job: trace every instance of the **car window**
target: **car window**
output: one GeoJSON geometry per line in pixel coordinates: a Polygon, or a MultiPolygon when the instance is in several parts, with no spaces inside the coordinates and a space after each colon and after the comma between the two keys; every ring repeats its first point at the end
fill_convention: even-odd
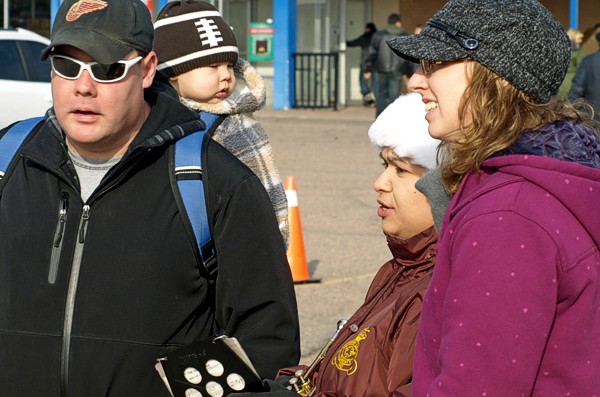
{"type": "Polygon", "coordinates": [[[11,80],[26,80],[26,74],[22,64],[18,49],[15,41],[11,40],[0,40],[0,79],[11,80]]]}
{"type": "Polygon", "coordinates": [[[30,41],[21,41],[19,44],[21,48],[29,74],[29,80],[37,82],[50,82],[50,73],[51,67],[50,62],[47,58],[43,63],[40,59],[41,53],[46,46],[42,43],[30,41]]]}

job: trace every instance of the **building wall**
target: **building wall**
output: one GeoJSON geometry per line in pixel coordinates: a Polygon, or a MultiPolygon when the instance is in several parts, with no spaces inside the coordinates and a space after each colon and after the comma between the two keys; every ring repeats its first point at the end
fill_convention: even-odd
{"type": "Polygon", "coordinates": [[[412,34],[417,24],[424,25],[433,15],[439,9],[447,2],[443,0],[412,0],[408,1],[401,1],[400,12],[404,29],[408,32],[412,34]]]}
{"type": "Polygon", "coordinates": [[[19,27],[34,31],[44,36],[49,37],[50,33],[50,0],[43,0],[17,1],[13,0],[8,3],[8,18],[5,19],[4,12],[4,2],[0,1],[0,19],[2,24],[0,27],[4,27],[5,23],[10,27],[14,28],[19,27]]]}
{"type": "Polygon", "coordinates": [[[376,25],[378,29],[384,28],[387,24],[387,20],[388,16],[392,13],[400,13],[400,4],[402,0],[372,0],[372,20],[376,25]]]}
{"type": "MultiPolygon", "coordinates": [[[[579,26],[580,30],[584,32],[586,31],[591,32],[588,36],[592,36],[590,35],[598,29],[593,28],[598,24],[600,24],[600,1],[595,0],[591,1],[590,0],[580,1],[579,20],[579,26]]],[[[597,45],[594,45],[594,50],[597,50],[597,45]]]]}

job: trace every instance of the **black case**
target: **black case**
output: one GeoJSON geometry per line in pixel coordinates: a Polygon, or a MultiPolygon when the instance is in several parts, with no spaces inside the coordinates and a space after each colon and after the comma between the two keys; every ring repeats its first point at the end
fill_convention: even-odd
{"type": "Polygon", "coordinates": [[[235,338],[219,337],[212,340],[201,341],[175,350],[159,358],[157,366],[162,366],[172,393],[176,397],[205,396],[218,397],[238,392],[258,392],[265,391],[262,381],[235,338]],[[201,392],[200,394],[194,393],[191,389],[201,392]]]}

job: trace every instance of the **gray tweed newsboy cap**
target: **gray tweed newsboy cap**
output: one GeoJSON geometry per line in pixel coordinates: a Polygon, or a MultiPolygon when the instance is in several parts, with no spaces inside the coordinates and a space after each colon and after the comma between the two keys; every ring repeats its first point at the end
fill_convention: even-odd
{"type": "Polygon", "coordinates": [[[420,35],[399,37],[388,40],[388,44],[396,54],[410,61],[417,62],[422,59],[437,61],[451,61],[469,57],[485,66],[539,103],[546,103],[558,90],[565,76],[571,56],[570,42],[564,29],[551,13],[536,0],[451,0],[427,22],[420,35]]]}

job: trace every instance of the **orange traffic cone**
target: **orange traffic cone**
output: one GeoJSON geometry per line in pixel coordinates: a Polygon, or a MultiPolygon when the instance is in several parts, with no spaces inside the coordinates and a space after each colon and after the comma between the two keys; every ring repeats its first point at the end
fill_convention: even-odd
{"type": "Polygon", "coordinates": [[[294,283],[318,282],[321,280],[314,280],[310,279],[306,258],[304,244],[302,228],[300,217],[296,187],[296,182],[294,176],[287,176],[284,187],[288,203],[288,214],[290,235],[289,242],[289,247],[287,253],[287,257],[291,270],[294,283]]]}

